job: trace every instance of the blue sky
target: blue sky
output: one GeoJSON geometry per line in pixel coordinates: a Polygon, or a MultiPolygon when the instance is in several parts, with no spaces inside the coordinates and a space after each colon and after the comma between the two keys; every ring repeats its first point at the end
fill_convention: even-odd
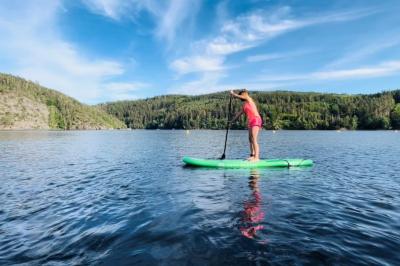
{"type": "Polygon", "coordinates": [[[345,93],[368,93],[400,88],[400,4],[398,0],[325,1],[317,0],[299,1],[252,0],[244,1],[230,0],[220,1],[204,0],[80,0],[73,1],[51,0],[3,0],[0,4],[0,72],[11,73],[34,81],[67,94],[89,104],[125,99],[135,99],[164,94],[199,94],[245,87],[251,90],[285,90],[345,93]]]}

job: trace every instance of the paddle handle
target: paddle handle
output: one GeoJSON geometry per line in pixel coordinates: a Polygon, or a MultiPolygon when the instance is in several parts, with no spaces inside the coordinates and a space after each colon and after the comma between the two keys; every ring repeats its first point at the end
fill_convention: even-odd
{"type": "Polygon", "coordinates": [[[222,155],[220,159],[222,160],[225,159],[225,155],[227,142],[228,135],[230,124],[230,119],[232,104],[232,96],[230,96],[229,101],[229,107],[228,111],[227,120],[226,133],[225,137],[224,150],[222,155]]]}

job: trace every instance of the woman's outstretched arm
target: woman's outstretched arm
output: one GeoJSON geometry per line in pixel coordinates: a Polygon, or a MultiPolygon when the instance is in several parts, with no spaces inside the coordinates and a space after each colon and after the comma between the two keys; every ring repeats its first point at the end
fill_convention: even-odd
{"type": "Polygon", "coordinates": [[[243,110],[239,111],[238,113],[236,113],[234,117],[230,122],[231,123],[235,122],[243,113],[243,110]]]}
{"type": "Polygon", "coordinates": [[[231,89],[230,94],[234,97],[242,100],[246,100],[246,102],[249,98],[249,96],[245,94],[244,95],[240,95],[236,93],[232,90],[231,89]]]}

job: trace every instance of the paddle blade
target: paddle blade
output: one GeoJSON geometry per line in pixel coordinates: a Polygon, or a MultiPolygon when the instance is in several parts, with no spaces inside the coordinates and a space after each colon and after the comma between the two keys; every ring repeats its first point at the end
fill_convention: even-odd
{"type": "Polygon", "coordinates": [[[224,160],[225,158],[225,153],[221,156],[220,160],[224,160]]]}

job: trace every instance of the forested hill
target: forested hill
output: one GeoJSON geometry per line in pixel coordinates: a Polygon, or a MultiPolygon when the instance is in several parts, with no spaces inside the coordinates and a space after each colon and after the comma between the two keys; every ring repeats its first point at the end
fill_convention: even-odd
{"type": "MultiPolygon", "coordinates": [[[[85,105],[70,97],[21,78],[0,73],[0,129],[86,129],[129,128],[168,129],[225,129],[229,98],[228,92],[223,92],[197,96],[167,95],[142,100],[113,102],[94,106],[85,105]]],[[[371,95],[356,95],[286,92],[251,92],[251,96],[256,100],[265,122],[265,129],[337,129],[341,128],[354,129],[400,129],[400,89],[371,95]]],[[[243,117],[231,127],[238,129],[247,127],[243,117]]],[[[234,99],[233,112],[240,111],[241,102],[234,99]]]]}
{"type": "MultiPolygon", "coordinates": [[[[338,129],[342,128],[353,129],[400,129],[400,90],[381,93],[368,95],[353,95],[291,92],[252,92],[251,95],[257,102],[261,113],[265,121],[265,128],[270,129],[338,129]]],[[[168,129],[223,129],[226,125],[228,98],[228,92],[217,93],[198,96],[183,96],[177,95],[161,96],[143,100],[114,102],[100,105],[104,110],[122,120],[129,128],[168,129]]],[[[237,129],[245,128],[245,120],[243,116],[233,127],[237,129]]],[[[240,101],[234,100],[234,111],[240,110],[240,101]]]]}
{"type": "Polygon", "coordinates": [[[76,100],[61,93],[41,86],[32,82],[10,75],[0,73],[0,129],[96,129],[125,128],[125,124],[116,118],[108,114],[99,108],[82,104],[76,100]]]}

